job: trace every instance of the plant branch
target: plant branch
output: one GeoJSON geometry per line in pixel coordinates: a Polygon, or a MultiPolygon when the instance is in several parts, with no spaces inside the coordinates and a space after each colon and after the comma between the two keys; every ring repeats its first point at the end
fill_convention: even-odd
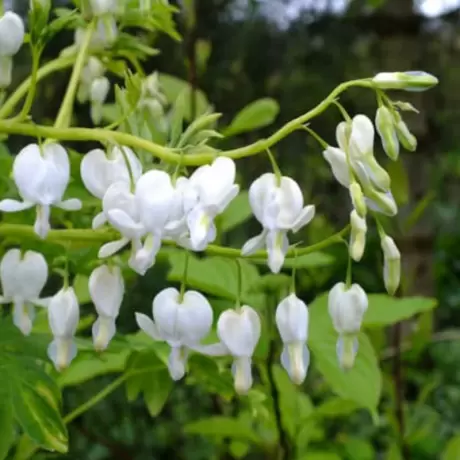
{"type": "MultiPolygon", "coordinates": [[[[175,150],[126,133],[115,131],[109,131],[99,128],[68,128],[61,126],[65,115],[61,115],[57,121],[54,127],[24,123],[18,123],[11,120],[0,121],[0,132],[7,134],[19,134],[34,137],[47,137],[59,140],[86,141],[111,142],[137,149],[147,151],[161,160],[171,163],[180,163],[186,166],[198,166],[212,162],[215,158],[215,154],[206,153],[186,155],[182,155],[175,150]]],[[[351,87],[363,87],[372,88],[371,80],[355,80],[343,83],[333,90],[326,99],[306,113],[287,123],[277,131],[266,139],[254,143],[244,147],[220,152],[220,155],[234,159],[238,159],[256,155],[277,143],[294,131],[301,128],[305,123],[324,112],[339,94],[351,87]]],[[[64,101],[62,108],[66,106],[64,101]]],[[[70,94],[67,99],[70,100],[70,94]]]]}
{"type": "MultiPolygon", "coordinates": [[[[95,243],[105,243],[119,238],[119,233],[109,229],[103,230],[81,229],[59,229],[57,230],[50,230],[47,236],[46,241],[67,245],[70,242],[95,243]]],[[[286,255],[287,259],[293,258],[312,253],[317,252],[337,243],[342,243],[344,235],[350,230],[348,225],[339,232],[319,242],[309,246],[303,247],[293,247],[289,249],[286,255]]],[[[204,252],[209,255],[220,256],[230,258],[242,258],[257,263],[266,264],[267,252],[263,250],[258,251],[251,255],[242,257],[240,249],[233,248],[215,245],[209,245],[204,252]]],[[[10,236],[14,238],[25,238],[39,240],[39,238],[34,231],[33,226],[18,224],[12,224],[0,223],[0,236],[10,236]]],[[[175,246],[175,242],[163,241],[164,245],[175,246]]]]}

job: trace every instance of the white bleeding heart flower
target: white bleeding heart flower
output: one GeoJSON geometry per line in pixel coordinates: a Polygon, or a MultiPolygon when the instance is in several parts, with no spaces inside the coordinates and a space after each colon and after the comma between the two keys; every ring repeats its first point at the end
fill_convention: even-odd
{"type": "Polygon", "coordinates": [[[179,244],[185,241],[185,247],[189,247],[190,245],[187,246],[188,238],[187,213],[196,203],[198,199],[198,196],[195,189],[190,185],[188,177],[178,177],[173,185],[174,189],[174,193],[170,205],[170,210],[168,219],[164,228],[164,239],[170,239],[179,244]]]}
{"type": "Polygon", "coordinates": [[[144,245],[135,255],[135,259],[139,265],[145,267],[146,270],[154,264],[156,256],[161,246],[161,241],[164,235],[165,227],[168,222],[175,196],[175,190],[171,182],[171,178],[166,172],[158,170],[151,170],[141,176],[136,185],[135,197],[139,212],[141,222],[146,231],[147,235],[144,245]]]}
{"type": "Polygon", "coordinates": [[[153,301],[153,320],[143,313],[136,313],[136,320],[140,328],[154,340],[166,341],[171,348],[168,364],[169,371],[173,380],[180,380],[185,374],[189,350],[198,347],[202,339],[204,339],[211,329],[213,318],[213,311],[207,299],[197,291],[186,291],[181,299],[179,291],[174,288],[166,288],[156,295],[153,301]]]}
{"type": "Polygon", "coordinates": [[[135,258],[136,253],[141,249],[142,245],[141,238],[145,235],[146,231],[140,220],[140,215],[135,196],[130,190],[130,186],[125,182],[117,182],[109,186],[103,198],[103,213],[108,222],[117,230],[121,233],[122,239],[107,243],[100,248],[98,255],[99,258],[105,258],[111,256],[131,242],[132,253],[129,262],[130,267],[138,273],[145,274],[146,268],[137,264],[135,258]]]}
{"type": "Polygon", "coordinates": [[[50,228],[49,220],[51,205],[66,210],[80,210],[82,205],[80,200],[76,199],[62,200],[70,178],[70,168],[69,159],[66,151],[60,144],[50,143],[40,147],[36,144],[30,144],[21,150],[15,158],[13,166],[13,178],[23,201],[7,199],[0,201],[0,211],[7,212],[17,212],[36,206],[36,220],[34,226],[35,233],[42,238],[45,238],[50,228]]]}
{"type": "Polygon", "coordinates": [[[293,293],[291,293],[278,304],[276,311],[276,322],[283,344],[283,348],[281,356],[281,363],[294,383],[301,384],[304,380],[308,370],[310,359],[310,354],[306,344],[308,336],[309,318],[309,313],[306,304],[293,293]]]}
{"type": "MultiPolygon", "coordinates": [[[[135,184],[142,173],[142,166],[136,155],[130,148],[123,146],[120,147],[116,146],[105,152],[101,149],[96,149],[92,150],[85,155],[82,160],[80,170],[82,181],[89,192],[94,196],[102,200],[106,192],[111,185],[117,182],[123,182],[130,185],[132,180],[135,184]]],[[[93,229],[98,228],[106,222],[106,218],[103,212],[96,216],[93,222],[93,229]]]]}
{"type": "Polygon", "coordinates": [[[315,214],[315,208],[312,204],[304,207],[304,200],[300,187],[292,178],[282,176],[278,185],[278,180],[274,173],[266,173],[252,183],[249,190],[249,199],[252,210],[256,218],[263,226],[262,233],[246,242],[242,249],[242,255],[248,255],[266,246],[268,254],[268,265],[273,273],[278,273],[283,265],[289,244],[287,234],[289,230],[295,233],[310,222],[315,214]]]}
{"type": "Polygon", "coordinates": [[[115,322],[119,314],[125,290],[124,280],[120,268],[115,266],[110,267],[106,265],[94,269],[89,278],[89,292],[94,305],[98,314],[98,318],[93,325],[92,330],[93,342],[96,350],[99,351],[106,349],[109,343],[115,334],[116,330],[115,322]]]}
{"type": "Polygon", "coordinates": [[[0,55],[10,57],[16,54],[19,50],[23,43],[25,34],[25,28],[21,17],[15,13],[8,10],[0,19],[0,55]]]}
{"type": "Polygon", "coordinates": [[[328,297],[328,309],[335,329],[339,335],[337,343],[337,354],[340,365],[344,369],[350,369],[353,365],[358,349],[358,342],[357,335],[361,327],[364,315],[368,307],[368,299],[364,290],[357,283],[348,288],[341,282],[335,285],[331,290],[328,297]]]}
{"type": "Polygon", "coordinates": [[[361,260],[364,253],[366,241],[367,226],[365,218],[360,217],[356,210],[353,210],[350,215],[350,222],[351,230],[350,234],[349,253],[352,259],[357,262],[361,260]]]}
{"type": "Polygon", "coordinates": [[[210,242],[214,241],[216,234],[216,228],[214,222],[214,218],[225,210],[228,205],[237,195],[239,191],[239,186],[235,184],[236,169],[234,161],[225,157],[217,157],[211,165],[204,165],[195,170],[189,179],[189,185],[192,190],[189,191],[189,197],[194,196],[196,200],[190,200],[187,211],[187,224],[189,231],[189,239],[190,247],[196,251],[201,251],[205,249],[210,242]]]}
{"type": "Polygon", "coordinates": [[[346,153],[342,150],[340,148],[328,146],[323,152],[323,156],[329,164],[331,168],[333,174],[335,178],[341,185],[345,187],[349,187],[351,182],[350,179],[350,169],[347,162],[346,153]]]}
{"type": "Polygon", "coordinates": [[[77,349],[74,338],[78,326],[80,314],[78,300],[72,287],[64,287],[56,294],[51,298],[48,309],[48,315],[49,325],[54,338],[48,347],[48,355],[54,364],[57,370],[62,370],[68,367],[71,361],[76,357],[77,349]]]}
{"type": "Polygon", "coordinates": [[[13,303],[13,322],[24,335],[29,335],[32,329],[33,323],[35,316],[35,305],[43,306],[47,306],[47,299],[40,299],[40,294],[47,281],[48,275],[48,266],[46,261],[42,254],[34,251],[27,251],[22,255],[20,249],[10,249],[5,254],[0,263],[0,280],[3,291],[3,296],[0,296],[0,304],[13,303]]]}
{"type": "Polygon", "coordinates": [[[348,149],[351,159],[356,160],[361,160],[373,154],[375,132],[373,123],[367,116],[360,114],[354,117],[351,124],[351,131],[349,141],[348,149]]]}
{"type": "Polygon", "coordinates": [[[386,234],[381,241],[381,246],[384,256],[384,281],[387,292],[391,295],[394,295],[398,288],[400,283],[401,273],[401,254],[393,239],[386,234]]]}

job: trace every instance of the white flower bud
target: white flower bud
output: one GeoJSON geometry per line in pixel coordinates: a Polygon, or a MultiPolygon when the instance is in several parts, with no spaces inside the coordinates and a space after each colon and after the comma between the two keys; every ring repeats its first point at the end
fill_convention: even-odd
{"type": "Polygon", "coordinates": [[[105,349],[115,334],[116,330],[115,321],[118,316],[124,293],[124,282],[120,268],[103,265],[94,270],[91,274],[89,280],[89,290],[91,298],[98,314],[98,318],[92,327],[93,342],[96,350],[100,351],[105,349]]]}
{"type": "Polygon", "coordinates": [[[353,210],[350,215],[351,230],[350,237],[349,249],[350,253],[350,257],[357,262],[361,260],[364,252],[366,242],[366,238],[367,226],[365,218],[361,218],[355,210],[353,210]]]}
{"type": "Polygon", "coordinates": [[[100,16],[106,14],[112,14],[116,12],[117,4],[117,0],[90,0],[91,9],[94,15],[96,16],[100,16]]]}
{"type": "Polygon", "coordinates": [[[350,185],[349,190],[351,199],[354,209],[356,210],[360,217],[365,217],[367,213],[367,208],[364,196],[361,187],[357,182],[354,182],[350,185]]]}
{"type": "Polygon", "coordinates": [[[293,293],[280,302],[276,310],[276,323],[282,340],[284,345],[281,357],[281,363],[294,383],[301,384],[305,379],[309,365],[310,359],[310,354],[306,344],[308,333],[309,317],[307,305],[293,293]]]}
{"type": "Polygon", "coordinates": [[[362,160],[362,159],[373,155],[374,137],[375,133],[372,121],[366,115],[356,115],[353,119],[351,127],[351,133],[349,141],[349,152],[351,160],[362,160]]]}
{"type": "Polygon", "coordinates": [[[393,239],[386,235],[381,241],[381,245],[384,256],[384,281],[387,292],[391,295],[394,295],[400,284],[401,268],[401,255],[393,239]]]}
{"type": "Polygon", "coordinates": [[[397,205],[391,192],[389,191],[384,193],[373,189],[367,189],[366,192],[366,203],[369,209],[376,212],[386,215],[391,216],[391,217],[396,215],[398,211],[397,205]]]}
{"type": "Polygon", "coordinates": [[[410,132],[406,124],[402,119],[399,113],[395,113],[395,127],[397,136],[399,140],[405,149],[409,151],[415,151],[417,147],[417,140],[415,136],[410,132]]]}
{"type": "Polygon", "coordinates": [[[50,328],[54,337],[48,348],[48,356],[53,362],[57,370],[62,370],[67,367],[77,354],[77,349],[73,339],[76,332],[79,320],[79,308],[78,301],[73,288],[68,287],[60,290],[50,301],[48,309],[48,316],[50,328]]]}
{"type": "Polygon", "coordinates": [[[333,174],[335,178],[339,183],[345,187],[349,187],[350,183],[350,172],[345,152],[339,148],[328,146],[326,150],[323,151],[323,156],[329,164],[331,168],[333,174]]]}
{"type": "Polygon", "coordinates": [[[424,91],[438,84],[438,79],[429,73],[422,71],[408,71],[406,72],[386,72],[378,73],[372,80],[376,87],[383,89],[399,89],[409,91],[424,91]]]}
{"type": "Polygon", "coordinates": [[[328,308],[335,330],[340,334],[337,343],[337,354],[340,365],[344,369],[349,369],[353,366],[358,347],[358,341],[356,336],[360,329],[364,314],[368,307],[368,301],[366,293],[358,284],[353,284],[348,290],[343,282],[339,282],[330,291],[328,299],[328,308]]]}
{"type": "Polygon", "coordinates": [[[24,24],[20,16],[13,12],[7,11],[0,19],[0,56],[13,56],[18,52],[23,43],[25,32],[24,24]]]}
{"type": "Polygon", "coordinates": [[[383,149],[390,159],[396,161],[399,155],[399,143],[395,128],[394,117],[390,110],[386,106],[382,106],[377,109],[375,124],[382,143],[383,149]]]}

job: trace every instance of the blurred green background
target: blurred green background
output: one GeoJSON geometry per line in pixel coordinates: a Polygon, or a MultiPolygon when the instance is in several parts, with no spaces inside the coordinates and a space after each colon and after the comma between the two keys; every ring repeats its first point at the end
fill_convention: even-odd
{"type": "MultiPolygon", "coordinates": [[[[460,429],[460,220],[460,91],[460,1],[452,1],[434,17],[428,15],[444,2],[439,0],[424,6],[415,0],[355,0],[339,2],[332,0],[195,0],[193,16],[188,9],[193,2],[183,0],[182,13],[176,16],[184,40],[180,44],[161,34],[154,43],[162,53],[146,62],[146,70],[172,74],[198,86],[227,123],[243,107],[257,98],[270,97],[279,102],[279,112],[274,125],[221,142],[223,148],[245,145],[273,132],[276,128],[314,106],[342,81],[371,76],[380,71],[422,69],[437,76],[441,84],[430,92],[397,95],[415,105],[421,112],[405,118],[420,143],[416,153],[403,153],[401,162],[385,164],[392,176],[393,190],[401,212],[388,226],[402,252],[404,268],[403,294],[437,298],[439,307],[395,326],[368,332],[381,360],[384,377],[379,423],[373,423],[367,411],[354,409],[341,400],[331,402],[330,416],[309,420],[305,427],[309,451],[302,460],[402,460],[460,459],[460,441],[448,442],[460,429]]],[[[140,396],[128,403],[123,389],[118,390],[70,425],[70,450],[67,455],[37,454],[33,458],[62,458],[79,460],[216,459],[272,459],[271,454],[232,437],[188,433],[184,426],[203,417],[235,414],[248,403],[235,399],[228,399],[202,385],[177,382],[159,415],[152,418],[140,396]]],[[[301,183],[306,201],[316,204],[318,215],[301,237],[305,243],[314,243],[342,228],[349,218],[348,195],[334,180],[316,142],[304,132],[295,132],[273,149],[282,171],[301,183]]],[[[165,285],[166,264],[158,263],[144,278],[132,277],[119,321],[119,330],[126,333],[136,331],[132,311],[149,311],[152,296],[165,285]]],[[[344,277],[347,260],[344,247],[334,247],[335,264],[300,272],[298,279],[299,296],[309,302],[344,277]]],[[[33,118],[47,123],[54,118],[64,95],[69,71],[41,82],[33,109],[33,118]]],[[[378,234],[371,230],[364,260],[354,268],[354,279],[369,292],[383,292],[378,234]]],[[[64,390],[64,414],[85,401],[113,379],[105,375],[64,390]]],[[[374,94],[355,88],[342,96],[341,102],[351,114],[362,112],[373,118],[376,105],[374,94]]],[[[239,161],[239,181],[246,189],[251,181],[270,167],[267,158],[261,155],[239,161]]],[[[332,394],[313,365],[302,390],[317,405],[332,394]]],[[[340,113],[333,107],[311,123],[311,127],[333,144],[340,113]]],[[[223,243],[238,247],[258,230],[257,222],[226,234],[223,243]]],[[[72,33],[64,32],[46,48],[44,59],[49,61],[73,41],[72,33]]],[[[17,56],[14,82],[20,83],[31,71],[27,49],[17,56]]],[[[76,106],[74,124],[90,125],[88,106],[76,106]]],[[[6,144],[13,153],[29,141],[19,136],[11,136],[6,144]]],[[[16,11],[26,11],[28,1],[12,0],[16,11]]],[[[259,417],[255,403],[247,414],[259,417]]]]}

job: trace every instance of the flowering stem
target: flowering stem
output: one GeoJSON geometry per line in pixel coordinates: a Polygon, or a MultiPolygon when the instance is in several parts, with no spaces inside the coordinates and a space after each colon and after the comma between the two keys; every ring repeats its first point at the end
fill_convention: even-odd
{"type": "Polygon", "coordinates": [[[320,144],[323,149],[327,149],[328,147],[328,143],[321,138],[317,133],[307,126],[303,126],[303,130],[304,128],[311,136],[315,138],[316,141],[320,144]]]}
{"type": "MultiPolygon", "coordinates": [[[[47,236],[46,241],[67,245],[73,242],[78,243],[99,244],[115,240],[119,238],[119,234],[113,230],[71,229],[63,229],[55,230],[51,229],[47,236]]],[[[343,237],[348,233],[350,226],[348,225],[339,232],[319,242],[312,245],[300,248],[294,247],[288,250],[286,257],[287,259],[320,251],[336,243],[343,243],[343,237]]],[[[35,233],[33,227],[28,225],[0,223],[0,236],[8,236],[19,239],[30,239],[39,240],[39,238],[35,233]]],[[[241,258],[241,250],[239,249],[215,245],[209,245],[204,252],[209,255],[231,258],[241,258]]],[[[260,250],[252,254],[243,258],[257,264],[266,264],[267,252],[264,250],[260,250]]],[[[174,245],[174,243],[169,241],[164,241],[163,245],[174,245]]]]}
{"type": "Polygon", "coordinates": [[[185,251],[185,256],[184,267],[183,276],[180,289],[179,302],[180,303],[182,303],[184,296],[186,288],[187,281],[187,277],[189,261],[190,257],[189,256],[189,251],[185,251]]]}
{"type": "MultiPolygon", "coordinates": [[[[29,87],[32,85],[32,75],[23,81],[7,99],[0,109],[0,119],[3,119],[9,116],[21,99],[27,95],[29,87]]],[[[71,66],[75,61],[74,56],[70,56],[66,57],[60,57],[49,62],[37,70],[36,79],[36,83],[47,76],[53,73],[71,66]]]]}
{"type": "Polygon", "coordinates": [[[55,128],[61,128],[69,126],[76,93],[81,73],[85,63],[93,32],[95,27],[95,22],[93,19],[87,29],[80,49],[78,53],[65,95],[54,125],[55,128]]]}
{"type": "Polygon", "coordinates": [[[346,276],[346,286],[347,290],[351,288],[352,282],[352,259],[350,255],[348,255],[348,260],[346,276]]]}
{"type": "Polygon", "coordinates": [[[274,173],[276,177],[276,183],[277,187],[281,187],[281,179],[282,175],[277,163],[272,153],[268,147],[266,151],[270,161],[274,173]]]}
{"type": "MultiPolygon", "coordinates": [[[[19,134],[34,137],[48,137],[59,140],[113,142],[141,150],[147,151],[161,160],[171,163],[177,163],[181,161],[184,166],[198,166],[212,162],[215,158],[215,153],[207,153],[186,155],[181,159],[182,155],[174,150],[127,133],[106,130],[99,128],[69,128],[59,125],[51,127],[26,123],[18,123],[11,120],[2,120],[0,124],[0,133],[11,134],[19,134]]],[[[220,152],[220,156],[225,156],[233,159],[237,159],[255,155],[266,150],[296,130],[301,128],[305,123],[324,112],[340,93],[353,86],[372,88],[371,80],[353,80],[340,85],[325,99],[313,109],[299,117],[289,122],[265,140],[261,140],[244,147],[220,152]]]]}

